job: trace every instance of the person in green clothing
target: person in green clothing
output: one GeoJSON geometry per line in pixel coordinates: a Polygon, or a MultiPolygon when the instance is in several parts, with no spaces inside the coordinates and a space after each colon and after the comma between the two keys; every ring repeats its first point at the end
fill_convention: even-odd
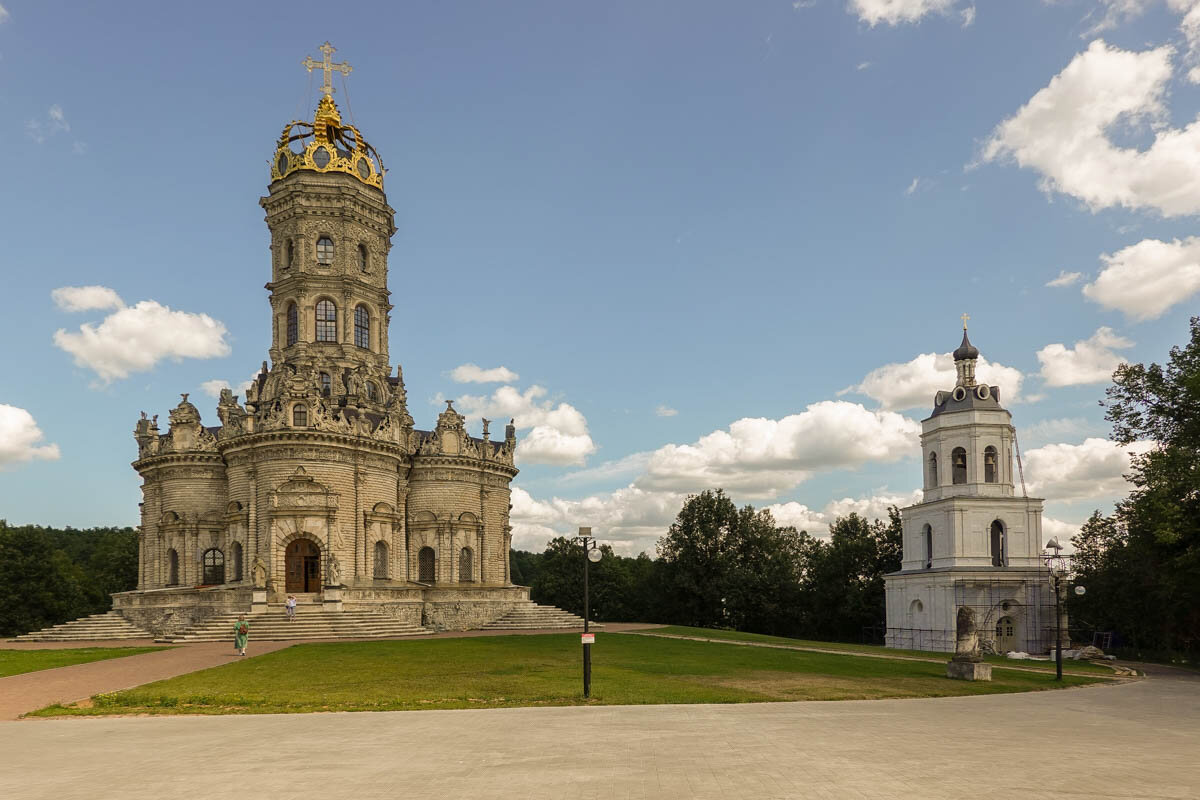
{"type": "Polygon", "coordinates": [[[235,648],[239,655],[245,656],[249,632],[249,625],[244,615],[239,615],[238,621],[235,624],[234,632],[235,636],[234,642],[235,648]]]}

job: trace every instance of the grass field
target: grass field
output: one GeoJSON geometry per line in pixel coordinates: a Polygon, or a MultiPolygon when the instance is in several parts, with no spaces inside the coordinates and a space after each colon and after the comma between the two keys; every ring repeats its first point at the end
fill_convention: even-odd
{"type": "MultiPolygon", "coordinates": [[[[577,635],[502,636],[435,640],[305,644],[242,661],[95,698],[77,707],[50,706],[35,715],[98,714],[207,714],[476,708],[594,704],[727,703],[790,700],[829,700],[988,694],[1057,688],[1052,678],[1034,673],[998,669],[990,684],[947,680],[943,664],[748,647],[631,635],[600,633],[593,649],[593,688],[591,701],[583,700],[581,688],[581,649],[577,635]]],[[[1090,677],[1069,677],[1062,685],[1075,686],[1096,682],[1090,677]]]]}
{"type": "MultiPolygon", "coordinates": [[[[644,633],[665,636],[684,636],[710,639],[752,642],[868,654],[890,656],[906,656],[947,660],[951,654],[932,653],[928,651],[895,649],[872,645],[806,640],[735,631],[679,626],[666,626],[661,628],[647,629],[644,633]]],[[[1054,661],[1014,660],[1001,656],[985,656],[985,661],[996,666],[1017,667],[1055,672],[1054,661]]],[[[1104,665],[1083,661],[1075,661],[1067,659],[1064,663],[1064,672],[1072,672],[1110,676],[1114,674],[1112,669],[1104,665]]]]}
{"type": "Polygon", "coordinates": [[[21,650],[10,650],[0,649],[0,678],[24,673],[101,660],[124,657],[164,649],[163,647],[131,647],[103,648],[90,647],[86,648],[21,650]]]}

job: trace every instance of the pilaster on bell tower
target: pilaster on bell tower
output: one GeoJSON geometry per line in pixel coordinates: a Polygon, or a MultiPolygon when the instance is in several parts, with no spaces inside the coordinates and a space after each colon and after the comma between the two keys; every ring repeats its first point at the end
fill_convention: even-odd
{"type": "Polygon", "coordinates": [[[339,374],[362,367],[370,371],[389,370],[388,325],[392,308],[388,286],[388,255],[395,230],[394,215],[383,190],[384,169],[381,158],[354,125],[344,122],[332,97],[331,72],[349,73],[349,64],[331,62],[333,49],[327,41],[322,47],[324,61],[305,60],[301,66],[325,70],[321,97],[312,122],[295,120],[282,129],[272,162],[269,195],[260,199],[271,236],[271,280],[265,286],[270,292],[272,342],[270,355],[273,362],[339,374]]]}

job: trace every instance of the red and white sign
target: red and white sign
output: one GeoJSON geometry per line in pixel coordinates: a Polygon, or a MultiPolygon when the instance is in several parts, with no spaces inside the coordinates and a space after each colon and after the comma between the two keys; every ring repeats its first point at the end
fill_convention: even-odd
{"type": "Polygon", "coordinates": [[[581,636],[581,640],[583,644],[594,644],[595,640],[595,633],[582,633],[581,636]]]}

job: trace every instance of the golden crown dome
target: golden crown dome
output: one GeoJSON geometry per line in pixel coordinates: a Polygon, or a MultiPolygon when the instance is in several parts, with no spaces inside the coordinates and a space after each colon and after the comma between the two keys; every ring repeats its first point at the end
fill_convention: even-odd
{"type": "Polygon", "coordinates": [[[304,170],[319,172],[342,172],[353,176],[364,183],[382,190],[385,171],[379,153],[364,139],[357,127],[343,122],[339,111],[332,98],[333,89],[330,80],[330,73],[337,70],[345,74],[351,70],[348,64],[333,64],[329,58],[335,49],[327,42],[320,48],[325,58],[320,62],[308,58],[301,64],[311,71],[315,66],[324,70],[323,94],[312,122],[295,120],[286,125],[279,138],[271,168],[271,181],[278,180],[297,171],[304,170]]]}

